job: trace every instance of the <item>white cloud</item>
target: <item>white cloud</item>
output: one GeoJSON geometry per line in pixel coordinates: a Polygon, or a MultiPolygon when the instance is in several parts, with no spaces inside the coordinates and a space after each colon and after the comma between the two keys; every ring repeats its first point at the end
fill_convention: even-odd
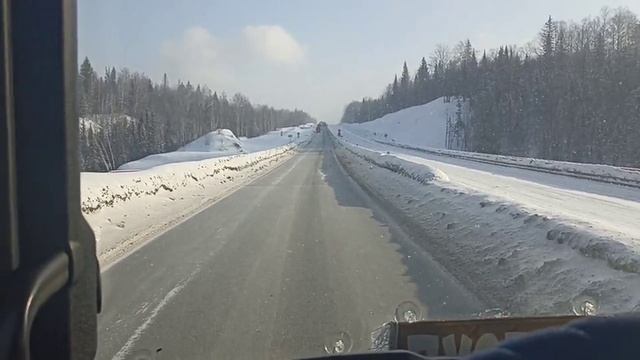
{"type": "Polygon", "coordinates": [[[243,86],[250,75],[254,78],[270,77],[268,73],[280,72],[284,75],[300,70],[298,65],[302,64],[305,57],[304,48],[284,29],[276,24],[266,26],[246,26],[239,35],[222,38],[216,37],[205,28],[197,26],[186,29],[181,36],[165,41],[162,46],[159,73],[167,72],[174,80],[178,79],[189,80],[195,83],[205,83],[213,88],[224,89],[229,92],[239,91],[248,92],[243,86]]]}
{"type": "Polygon", "coordinates": [[[225,83],[231,80],[229,69],[224,65],[226,53],[224,44],[213,36],[208,30],[202,27],[193,27],[184,31],[181,37],[177,39],[170,39],[163,44],[161,51],[161,57],[160,66],[162,72],[167,72],[174,81],[178,79],[189,80],[195,83],[209,83],[216,84],[221,82],[225,83]]]}
{"type": "Polygon", "coordinates": [[[276,25],[264,25],[260,26],[246,26],[243,31],[243,34],[248,43],[257,53],[274,62],[288,64],[295,64],[301,62],[304,58],[304,49],[294,38],[294,37],[281,27],[276,25]]]}
{"type": "Polygon", "coordinates": [[[191,27],[175,38],[169,39],[163,43],[153,76],[159,82],[162,78],[162,74],[166,72],[172,85],[178,80],[189,81],[194,84],[203,84],[218,92],[224,91],[229,95],[240,92],[246,95],[253,103],[291,109],[295,108],[302,109],[321,120],[330,121],[337,121],[347,100],[358,97],[375,76],[364,74],[335,90],[335,79],[344,78],[346,69],[339,69],[332,65],[319,66],[304,46],[280,26],[247,26],[241,32],[227,36],[217,36],[203,27],[191,27]]]}

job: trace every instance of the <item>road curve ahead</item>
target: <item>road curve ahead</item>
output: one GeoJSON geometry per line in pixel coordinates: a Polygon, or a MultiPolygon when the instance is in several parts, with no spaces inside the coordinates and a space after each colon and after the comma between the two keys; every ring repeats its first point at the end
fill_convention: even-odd
{"type": "Polygon", "coordinates": [[[104,309],[99,318],[99,359],[153,358],[158,359],[228,359],[292,358],[323,354],[325,339],[339,332],[347,332],[352,339],[354,351],[367,350],[370,331],[391,318],[397,305],[408,300],[418,304],[429,318],[466,317],[481,310],[482,305],[424,252],[415,247],[411,239],[393,220],[393,213],[383,210],[346,175],[335,158],[327,134],[318,134],[289,161],[170,230],[102,272],[104,309]]]}

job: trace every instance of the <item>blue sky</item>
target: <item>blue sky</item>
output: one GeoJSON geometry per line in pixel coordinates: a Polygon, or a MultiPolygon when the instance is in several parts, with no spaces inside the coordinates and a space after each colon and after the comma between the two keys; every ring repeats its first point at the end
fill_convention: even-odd
{"type": "Polygon", "coordinates": [[[208,85],[212,89],[229,93],[243,92],[252,102],[287,108],[301,108],[321,120],[337,122],[347,101],[366,96],[377,96],[400,69],[405,59],[413,70],[421,57],[428,57],[439,42],[453,46],[459,41],[468,38],[477,50],[490,49],[503,44],[523,45],[534,39],[549,14],[560,20],[578,20],[591,15],[597,15],[603,6],[615,7],[625,6],[640,15],[640,0],[542,0],[448,1],[412,0],[380,1],[318,0],[312,1],[116,0],[78,0],[79,58],[89,57],[95,69],[101,73],[105,66],[125,67],[148,74],[158,82],[165,71],[172,83],[179,79],[208,85]]]}

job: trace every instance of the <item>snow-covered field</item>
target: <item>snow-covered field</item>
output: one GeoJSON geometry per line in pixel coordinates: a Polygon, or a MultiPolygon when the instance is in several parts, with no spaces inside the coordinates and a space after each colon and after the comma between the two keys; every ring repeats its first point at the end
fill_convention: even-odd
{"type": "MultiPolygon", "coordinates": [[[[418,151],[380,143],[379,134],[353,129],[359,126],[332,126],[333,133],[340,127],[344,136],[338,139],[337,153],[342,163],[358,182],[400,213],[414,229],[420,244],[458,278],[491,306],[501,307],[515,314],[570,312],[573,299],[594,298],[604,312],[631,310],[640,304],[640,191],[636,188],[578,178],[571,173],[578,171],[593,175],[619,179],[634,179],[635,170],[596,165],[564,163],[508,157],[498,160],[515,164],[533,164],[541,168],[509,167],[493,162],[479,162],[474,156],[484,157],[490,155],[461,153],[472,158],[452,156],[449,152],[418,151]]],[[[395,128],[397,134],[408,130],[395,128]]],[[[395,113],[396,121],[403,114],[395,113]]]]}
{"type": "Polygon", "coordinates": [[[284,129],[282,137],[279,131],[250,139],[238,139],[228,130],[207,134],[173,153],[154,155],[122,166],[119,171],[107,173],[81,173],[82,211],[96,235],[98,256],[101,262],[107,263],[123,255],[143,242],[218,200],[245,183],[268,171],[292,156],[296,146],[308,140],[312,134],[312,128],[304,127],[284,129]],[[241,151],[236,151],[236,142],[240,145],[241,151]]]}

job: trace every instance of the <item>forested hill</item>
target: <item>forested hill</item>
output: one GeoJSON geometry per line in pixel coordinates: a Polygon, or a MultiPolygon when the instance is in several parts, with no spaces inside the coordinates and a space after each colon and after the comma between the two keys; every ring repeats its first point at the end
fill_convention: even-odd
{"type": "Polygon", "coordinates": [[[423,58],[415,74],[411,76],[405,62],[400,79],[396,77],[379,98],[352,102],[346,108],[341,122],[347,123],[368,121],[403,108],[426,103],[442,96],[449,97],[456,101],[468,101],[470,110],[469,119],[455,122],[452,130],[469,151],[529,156],[551,159],[633,166],[640,166],[640,24],[636,15],[628,10],[623,8],[615,10],[603,9],[600,16],[585,19],[578,23],[554,21],[550,16],[533,42],[523,47],[507,46],[488,52],[477,52],[468,40],[460,43],[451,50],[442,44],[438,46],[428,62],[423,58]]]}
{"type": "Polygon", "coordinates": [[[81,167],[83,171],[107,171],[115,169],[124,163],[150,154],[171,151],[209,132],[219,128],[231,129],[237,136],[257,136],[280,127],[293,126],[316,121],[302,110],[283,110],[261,105],[253,105],[244,95],[237,93],[230,99],[223,93],[219,94],[203,86],[180,82],[170,87],[166,73],[161,84],[157,84],[143,74],[124,69],[106,68],[104,75],[98,75],[91,65],[89,59],[85,58],[80,67],[78,79],[78,89],[81,167]]]}

